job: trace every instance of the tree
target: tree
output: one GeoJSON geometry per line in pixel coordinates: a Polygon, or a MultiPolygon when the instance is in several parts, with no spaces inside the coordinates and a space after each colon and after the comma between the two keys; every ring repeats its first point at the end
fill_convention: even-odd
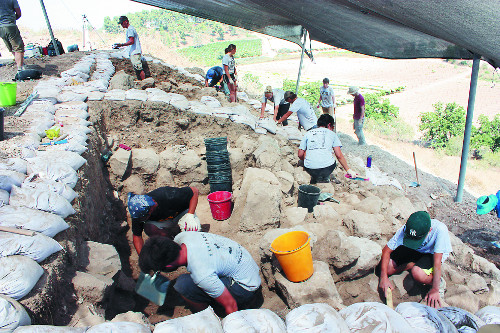
{"type": "Polygon", "coordinates": [[[497,114],[491,121],[484,115],[480,115],[478,119],[479,126],[478,128],[474,127],[472,128],[471,141],[471,146],[476,149],[479,149],[485,147],[489,148],[492,152],[496,152],[500,150],[500,115],[497,114]]]}
{"type": "Polygon", "coordinates": [[[423,138],[430,142],[431,147],[438,148],[444,148],[450,139],[453,137],[462,135],[465,127],[465,111],[463,107],[456,104],[456,102],[444,104],[440,102],[433,105],[434,111],[421,114],[421,121],[419,128],[423,133],[423,138]]]}

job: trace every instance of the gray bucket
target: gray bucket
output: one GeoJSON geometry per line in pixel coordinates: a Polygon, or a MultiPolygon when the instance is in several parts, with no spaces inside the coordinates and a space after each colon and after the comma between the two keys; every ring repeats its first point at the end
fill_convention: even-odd
{"type": "Polygon", "coordinates": [[[313,212],[314,206],[317,204],[319,196],[321,191],[318,187],[311,185],[300,185],[299,187],[298,200],[298,206],[300,207],[307,208],[309,212],[313,212]]]}

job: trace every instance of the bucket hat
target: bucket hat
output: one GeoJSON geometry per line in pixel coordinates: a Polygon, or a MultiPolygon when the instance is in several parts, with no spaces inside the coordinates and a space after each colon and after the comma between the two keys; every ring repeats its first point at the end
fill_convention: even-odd
{"type": "Polygon", "coordinates": [[[409,248],[416,250],[421,246],[431,227],[431,220],[429,214],[425,211],[417,211],[410,215],[406,223],[405,228],[403,241],[403,245],[409,248]]]}
{"type": "Polygon", "coordinates": [[[348,90],[347,94],[355,94],[359,91],[359,87],[355,86],[350,86],[348,90]]]}
{"type": "Polygon", "coordinates": [[[266,86],[264,93],[267,94],[267,93],[271,93],[273,92],[272,90],[272,86],[268,85],[269,86],[266,86]]]}
{"type": "Polygon", "coordinates": [[[479,197],[477,201],[477,209],[476,211],[478,215],[482,215],[486,214],[490,212],[497,207],[498,202],[499,200],[496,195],[492,194],[491,195],[479,197]]]}
{"type": "Polygon", "coordinates": [[[156,206],[157,204],[153,199],[153,198],[147,195],[137,195],[130,192],[127,196],[128,200],[127,204],[130,215],[132,219],[138,219],[146,217],[149,213],[152,207],[156,206]]]}

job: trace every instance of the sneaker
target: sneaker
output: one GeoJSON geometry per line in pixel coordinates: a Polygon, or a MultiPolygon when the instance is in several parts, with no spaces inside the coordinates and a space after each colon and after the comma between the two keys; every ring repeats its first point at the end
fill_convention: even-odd
{"type": "Polygon", "coordinates": [[[439,290],[439,294],[442,301],[444,301],[444,297],[446,288],[446,283],[443,277],[441,277],[440,281],[439,290]]]}

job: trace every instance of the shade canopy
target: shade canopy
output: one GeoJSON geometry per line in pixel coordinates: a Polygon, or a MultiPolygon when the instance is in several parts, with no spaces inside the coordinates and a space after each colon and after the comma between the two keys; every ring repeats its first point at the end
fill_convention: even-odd
{"type": "Polygon", "coordinates": [[[500,66],[500,0],[441,0],[437,1],[421,0],[256,0],[132,0],[134,1],[239,27],[287,40],[300,44],[302,27],[308,30],[311,39],[337,47],[372,56],[394,59],[427,58],[472,59],[474,53],[479,54],[494,67],[500,66]]]}

